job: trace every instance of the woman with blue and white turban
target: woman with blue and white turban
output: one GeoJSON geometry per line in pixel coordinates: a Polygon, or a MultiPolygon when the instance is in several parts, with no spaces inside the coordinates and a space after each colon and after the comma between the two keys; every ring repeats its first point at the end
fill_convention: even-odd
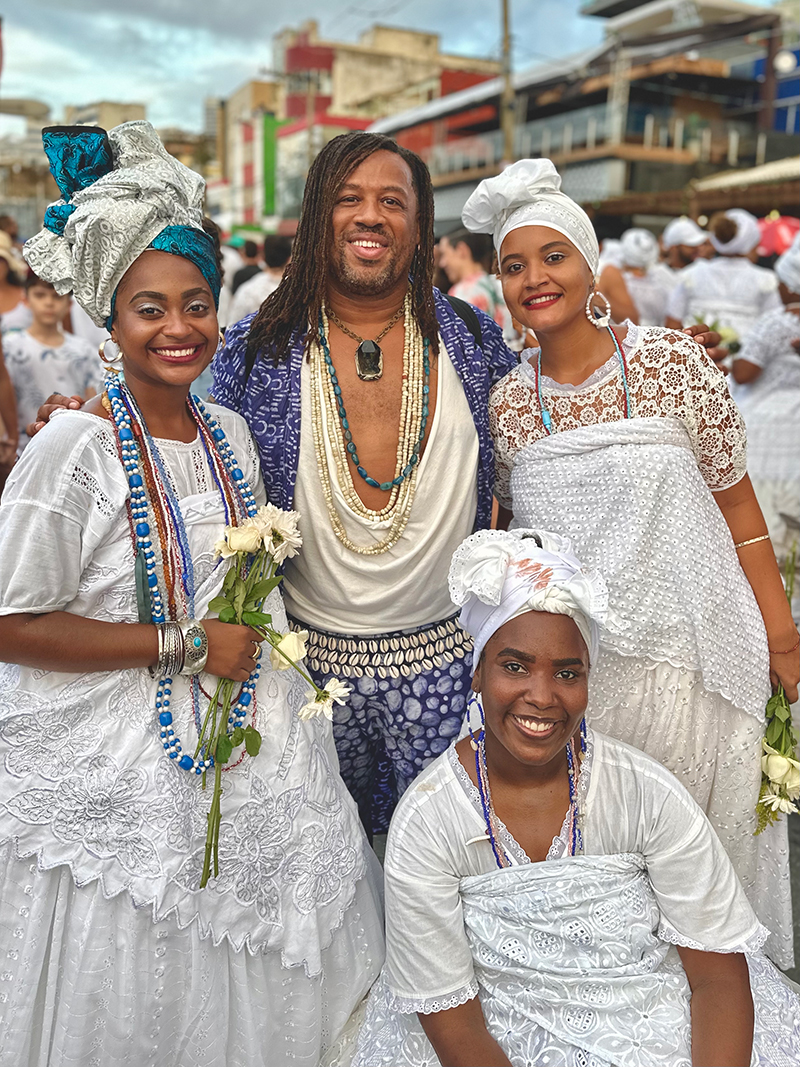
{"type": "MultiPolygon", "coordinates": [[[[102,356],[124,374],[108,376],[103,396],[54,418],[29,445],[9,480],[0,511],[0,776],[0,1062],[17,1067],[101,1064],[105,1067],[316,1067],[377,974],[383,954],[379,870],[337,766],[328,719],[304,719],[306,686],[275,651],[260,660],[261,632],[216,618],[236,547],[253,553],[253,517],[285,557],[299,547],[292,515],[267,508],[255,445],[240,415],[190,397],[189,386],[217,351],[220,279],[214,243],[202,226],[203,180],[167,154],[150,124],[136,121],[106,132],[86,127],[45,129],[44,144],[63,195],[25,250],[35,273],[78,301],[113,337],[102,356]],[[218,678],[234,681],[224,749],[197,744],[218,678]],[[206,867],[206,830],[219,810],[218,866],[206,867]],[[219,808],[211,804],[217,775],[225,785],[219,808]]],[[[273,588],[264,606],[281,632],[289,628],[279,593],[273,588]]],[[[302,657],[302,640],[293,637],[290,658],[302,657]]]]}
{"type": "Polygon", "coordinates": [[[512,532],[483,531],[469,537],[453,555],[450,593],[475,644],[468,734],[425,769],[400,800],[389,831],[385,863],[387,962],[369,1000],[352,1067],[565,1067],[735,1067],[775,1067],[800,1060],[800,1000],[759,950],[767,935],[750,906],[719,840],[699,807],[670,773],[650,757],[585,725],[590,679],[603,627],[616,626],[603,577],[582,565],[565,538],[541,530],[519,529],[512,532]]]}

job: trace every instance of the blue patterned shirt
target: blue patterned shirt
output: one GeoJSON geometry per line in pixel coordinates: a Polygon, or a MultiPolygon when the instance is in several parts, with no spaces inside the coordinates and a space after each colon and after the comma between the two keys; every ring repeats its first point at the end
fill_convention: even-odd
{"type": "MultiPolygon", "coordinates": [[[[300,445],[301,403],[301,370],[304,353],[302,334],[298,329],[291,343],[289,357],[276,366],[269,354],[259,354],[249,379],[245,381],[245,358],[250,325],[255,316],[249,315],[228,329],[224,346],[215,356],[213,395],[216,402],[240,413],[247,422],[259,448],[263,476],[268,499],[281,508],[291,509],[296,483],[300,445]]],[[[494,477],[494,451],[488,423],[488,398],[491,387],[518,363],[518,356],[506,347],[499,327],[488,315],[476,309],[484,345],[479,348],[468,328],[438,290],[434,290],[436,313],[442,339],[461,382],[471,411],[479,441],[478,498],[475,530],[490,526],[494,477]]]]}

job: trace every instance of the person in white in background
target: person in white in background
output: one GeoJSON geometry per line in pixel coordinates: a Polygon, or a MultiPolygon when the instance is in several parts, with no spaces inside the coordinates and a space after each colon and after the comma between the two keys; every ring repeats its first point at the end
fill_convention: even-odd
{"type": "Polygon", "coordinates": [[[735,208],[712,217],[709,225],[711,242],[718,255],[714,260],[699,259],[687,270],[683,272],[670,297],[667,313],[666,326],[676,328],[696,322],[705,322],[720,330],[724,341],[735,349],[745,341],[756,320],[767,312],[781,307],[777,279],[772,271],[754,265],[748,258],[760,241],[760,232],[756,218],[747,211],[735,208]]]}
{"type": "Polygon", "coordinates": [[[698,226],[695,221],[687,217],[683,216],[672,220],[667,225],[661,235],[661,242],[666,266],[676,273],[693,263],[699,257],[701,248],[708,242],[708,234],[698,226]]]}
{"type": "Polygon", "coordinates": [[[601,273],[609,265],[622,269],[621,245],[621,240],[614,238],[606,238],[601,243],[599,267],[601,273]]]}
{"type": "Polygon", "coordinates": [[[225,327],[235,320],[230,318],[230,306],[233,298],[232,287],[233,279],[236,273],[245,264],[238,249],[234,244],[243,245],[243,241],[233,236],[228,243],[223,243],[221,248],[222,264],[222,275],[223,281],[219,303],[218,320],[221,327],[225,327]]]}
{"type": "Polygon", "coordinates": [[[22,281],[24,274],[18,274],[19,263],[11,239],[5,231],[0,231],[0,331],[4,336],[8,331],[24,329],[30,325],[31,319],[30,311],[25,302],[22,281]]]}
{"type": "Polygon", "coordinates": [[[86,312],[73,298],[69,308],[69,327],[72,334],[90,343],[96,352],[104,341],[108,340],[110,336],[106,328],[96,326],[86,312]]]}
{"type": "Polygon", "coordinates": [[[53,285],[30,272],[25,285],[25,300],[32,317],[31,325],[26,329],[7,333],[3,342],[5,362],[16,394],[19,433],[17,453],[21,454],[29,440],[25,427],[35,420],[38,407],[49,394],[54,384],[66,395],[76,395],[85,400],[95,395],[102,383],[103,369],[95,345],[63,330],[61,324],[70,306],[71,295],[58,295],[53,285]]]}
{"type": "Polygon", "coordinates": [[[800,336],[800,235],[796,235],[791,247],[776,261],[775,268],[782,306],[765,314],[753,326],[746,341],[734,358],[730,376],[739,384],[737,402],[745,419],[748,437],[748,468],[758,500],[766,519],[778,563],[782,565],[796,540],[800,522],[800,356],[797,347],[800,336]]]}
{"type": "Polygon", "coordinates": [[[269,235],[264,239],[263,254],[266,269],[258,273],[238,287],[231,301],[229,309],[229,323],[236,323],[248,315],[257,312],[263,302],[278,286],[291,257],[291,238],[281,235],[269,235]]]}
{"type": "MultiPolygon", "coordinates": [[[[660,326],[664,324],[669,296],[674,284],[670,270],[659,263],[659,252],[657,240],[649,230],[634,227],[623,234],[620,244],[620,252],[624,283],[637,311],[638,324],[644,326],[660,326]]],[[[601,272],[598,288],[605,293],[604,278],[601,272]]]]}

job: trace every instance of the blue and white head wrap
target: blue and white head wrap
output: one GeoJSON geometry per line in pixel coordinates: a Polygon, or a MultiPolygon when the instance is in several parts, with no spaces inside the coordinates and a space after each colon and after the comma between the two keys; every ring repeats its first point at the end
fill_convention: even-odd
{"type": "Polygon", "coordinates": [[[144,251],[150,248],[185,257],[198,267],[218,303],[221,282],[212,238],[202,229],[203,179],[166,152],[152,124],[138,121],[123,124],[108,132],[94,127],[48,127],[42,133],[45,151],[63,198],[47,209],[43,229],[26,243],[23,254],[34,272],[62,293],[71,292],[97,325],[111,329],[116,289],[127,270],[144,251]]]}

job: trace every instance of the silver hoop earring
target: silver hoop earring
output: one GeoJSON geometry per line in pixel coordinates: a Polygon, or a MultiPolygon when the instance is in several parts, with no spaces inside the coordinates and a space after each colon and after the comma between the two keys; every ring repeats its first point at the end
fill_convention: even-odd
{"type": "Polygon", "coordinates": [[[611,306],[607,298],[600,291],[592,289],[589,293],[585,306],[586,315],[590,322],[598,329],[608,328],[611,320],[611,306]],[[605,305],[605,310],[601,316],[596,315],[593,305],[595,298],[602,300],[605,305]]]}

